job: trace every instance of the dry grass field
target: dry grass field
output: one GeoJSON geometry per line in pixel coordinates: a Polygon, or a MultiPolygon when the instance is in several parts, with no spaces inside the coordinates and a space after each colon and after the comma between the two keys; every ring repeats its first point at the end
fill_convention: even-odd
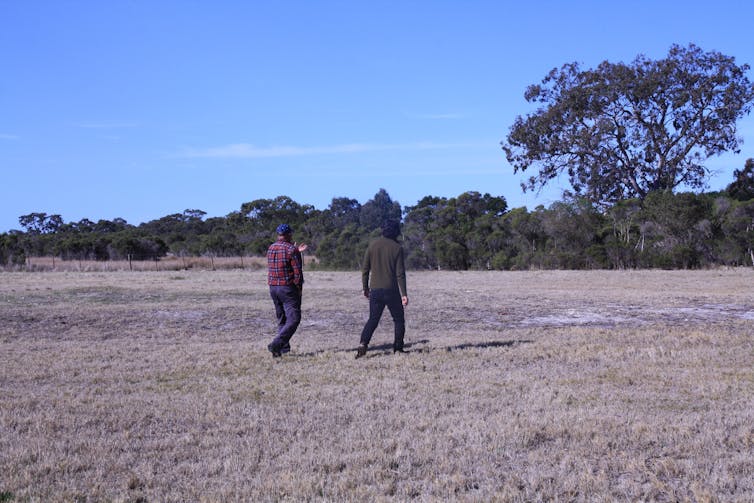
{"type": "Polygon", "coordinates": [[[308,272],[303,317],[290,354],[273,360],[266,349],[275,326],[263,270],[0,273],[0,501],[500,501],[754,501],[754,270],[666,271],[410,272],[406,355],[391,354],[392,324],[386,311],[366,359],[353,359],[367,311],[358,272],[308,272]]]}

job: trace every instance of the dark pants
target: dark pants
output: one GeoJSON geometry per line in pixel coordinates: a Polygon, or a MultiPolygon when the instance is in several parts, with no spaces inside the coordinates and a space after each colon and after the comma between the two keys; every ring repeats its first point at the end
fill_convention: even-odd
{"type": "Polygon", "coordinates": [[[399,290],[386,289],[371,289],[369,295],[370,316],[363,329],[360,341],[362,345],[368,345],[374,332],[378,325],[385,307],[388,307],[394,323],[394,341],[393,348],[400,350],[404,347],[405,323],[404,310],[399,290]]]}
{"type": "Polygon", "coordinates": [[[294,286],[270,286],[270,294],[274,303],[278,325],[278,333],[271,344],[277,351],[288,345],[291,338],[295,332],[301,320],[301,294],[299,289],[294,286]]]}

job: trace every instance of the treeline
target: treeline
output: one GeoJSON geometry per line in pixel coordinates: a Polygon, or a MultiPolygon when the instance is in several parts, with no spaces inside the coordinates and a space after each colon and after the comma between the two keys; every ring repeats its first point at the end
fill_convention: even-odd
{"type": "Polygon", "coordinates": [[[22,267],[27,257],[53,256],[63,260],[157,260],[169,254],[177,256],[262,256],[273,239],[275,226],[285,221],[295,228],[294,239],[308,244],[317,261],[314,266],[329,269],[357,269],[369,239],[377,234],[384,218],[403,219],[402,236],[408,266],[412,269],[497,269],[502,270],[545,269],[700,268],[720,265],[731,266],[751,265],[754,260],[754,195],[749,189],[741,191],[735,183],[720,193],[652,193],[642,200],[626,200],[603,210],[583,199],[566,198],[547,207],[508,209],[505,198],[470,191],[451,198],[426,196],[414,206],[401,207],[383,188],[363,205],[351,198],[335,198],[324,211],[298,203],[286,196],[250,201],[225,217],[206,218],[202,210],[188,210],[135,226],[122,219],[92,221],[64,222],[60,216],[34,213],[18,218],[23,230],[0,234],[0,264],[22,267]]]}

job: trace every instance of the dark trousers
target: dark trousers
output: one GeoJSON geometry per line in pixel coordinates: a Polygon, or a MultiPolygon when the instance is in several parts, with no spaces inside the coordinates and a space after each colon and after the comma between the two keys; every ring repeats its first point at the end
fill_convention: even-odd
{"type": "Polygon", "coordinates": [[[278,331],[277,335],[272,342],[272,346],[278,350],[288,345],[291,338],[297,329],[301,320],[301,292],[296,286],[270,286],[270,294],[274,304],[278,323],[278,331]]]}
{"type": "Polygon", "coordinates": [[[399,291],[388,289],[370,289],[369,299],[370,315],[362,331],[360,341],[364,345],[368,345],[374,332],[378,325],[385,307],[388,307],[394,323],[394,341],[393,345],[394,349],[403,349],[405,332],[405,324],[404,309],[399,291]]]}

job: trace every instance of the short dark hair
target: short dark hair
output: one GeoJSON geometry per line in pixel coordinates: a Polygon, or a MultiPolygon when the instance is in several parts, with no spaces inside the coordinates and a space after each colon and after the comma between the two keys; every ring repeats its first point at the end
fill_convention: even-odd
{"type": "Polygon", "coordinates": [[[400,233],[400,224],[398,220],[392,219],[388,219],[383,222],[382,227],[382,235],[388,238],[393,239],[397,238],[400,233]]]}

